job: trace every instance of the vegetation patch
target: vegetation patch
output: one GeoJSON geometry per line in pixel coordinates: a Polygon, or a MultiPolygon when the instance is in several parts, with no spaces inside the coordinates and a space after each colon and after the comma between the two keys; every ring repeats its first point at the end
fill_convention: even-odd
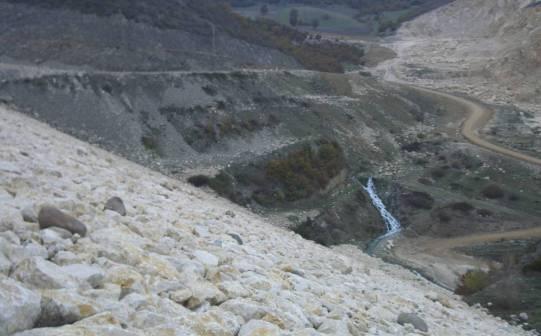
{"type": "Polygon", "coordinates": [[[482,195],[487,198],[492,199],[500,199],[504,197],[505,193],[503,189],[499,186],[495,184],[491,184],[487,186],[482,190],[482,195]]]}
{"type": "Polygon", "coordinates": [[[345,168],[345,160],[344,155],[339,145],[335,142],[321,141],[317,149],[307,145],[297,151],[290,153],[284,157],[271,160],[265,167],[265,172],[267,177],[277,189],[283,193],[272,193],[284,201],[294,201],[306,198],[313,194],[325,188],[331,179],[337,175],[341,170],[345,168]]]}
{"type": "MultiPolygon", "coordinates": [[[[270,157],[254,163],[233,166],[215,176],[208,181],[208,185],[219,194],[235,202],[243,205],[254,204],[265,207],[282,206],[292,202],[311,198],[325,190],[329,185],[332,179],[338,176],[346,167],[345,156],[339,144],[333,141],[325,140],[319,140],[312,143],[305,144],[285,153],[273,153],[270,157]]],[[[200,178],[194,182],[199,182],[200,178]]]]}
{"type": "Polygon", "coordinates": [[[465,296],[474,294],[482,290],[490,285],[489,273],[479,270],[470,270],[461,277],[460,283],[454,292],[459,295],[465,296]]]}
{"type": "Polygon", "coordinates": [[[456,211],[459,211],[466,214],[467,213],[469,213],[475,209],[470,203],[464,202],[456,202],[451,204],[450,203],[449,207],[456,211]]]}
{"type": "Polygon", "coordinates": [[[208,186],[210,182],[210,177],[209,177],[205,175],[194,175],[196,176],[192,176],[187,179],[188,183],[192,184],[193,186],[198,187],[208,186]]]}
{"type": "Polygon", "coordinates": [[[541,272],[541,257],[539,257],[527,264],[523,267],[523,272],[527,273],[528,272],[541,272]]]}
{"type": "Polygon", "coordinates": [[[403,195],[406,204],[413,208],[431,210],[434,205],[435,201],[433,197],[429,194],[424,192],[413,191],[415,192],[410,192],[403,195]]]}

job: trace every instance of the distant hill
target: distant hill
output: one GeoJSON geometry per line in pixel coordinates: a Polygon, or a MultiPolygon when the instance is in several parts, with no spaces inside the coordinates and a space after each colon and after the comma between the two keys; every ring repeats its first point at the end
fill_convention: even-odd
{"type": "Polygon", "coordinates": [[[429,11],[449,3],[454,0],[293,0],[289,1],[271,0],[229,0],[231,5],[244,14],[258,13],[261,6],[266,5],[272,9],[269,17],[283,24],[287,23],[287,15],[274,15],[282,9],[289,11],[293,8],[298,8],[300,13],[300,26],[305,26],[308,30],[313,26],[313,22],[317,20],[317,31],[348,34],[385,33],[394,32],[401,24],[429,11]],[[334,19],[341,21],[355,20],[357,24],[337,25],[328,25],[334,19]],[[329,12],[318,17],[312,16],[313,7],[329,10],[329,12]]]}
{"type": "Polygon", "coordinates": [[[244,67],[261,68],[277,67],[286,68],[303,68],[333,72],[343,72],[342,63],[359,63],[362,51],[345,45],[305,44],[308,35],[267,20],[250,20],[233,13],[224,3],[208,0],[134,0],[120,0],[112,2],[101,0],[64,1],[58,0],[1,0],[0,5],[0,28],[4,33],[0,38],[0,54],[10,58],[38,63],[51,62],[110,70],[192,70],[227,69],[244,67]]]}

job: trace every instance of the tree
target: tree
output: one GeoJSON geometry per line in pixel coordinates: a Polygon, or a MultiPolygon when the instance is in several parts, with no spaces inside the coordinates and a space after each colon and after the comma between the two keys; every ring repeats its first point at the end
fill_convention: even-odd
{"type": "Polygon", "coordinates": [[[317,19],[313,19],[312,24],[313,29],[317,29],[319,26],[319,20],[317,19]]]}
{"type": "Polygon", "coordinates": [[[289,18],[289,22],[291,26],[297,26],[299,19],[299,13],[297,9],[292,9],[290,12],[289,18]]]}
{"type": "Polygon", "coordinates": [[[262,16],[266,16],[268,14],[269,10],[267,5],[265,4],[261,6],[260,11],[260,12],[262,16]]]}

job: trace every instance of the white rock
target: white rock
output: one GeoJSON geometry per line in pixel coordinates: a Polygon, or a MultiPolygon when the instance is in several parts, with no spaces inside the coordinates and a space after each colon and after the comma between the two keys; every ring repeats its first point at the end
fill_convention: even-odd
{"type": "Polygon", "coordinates": [[[26,245],[16,246],[12,248],[8,256],[11,261],[15,264],[27,258],[38,257],[43,259],[48,258],[49,254],[46,248],[41,245],[32,242],[26,245]]]}
{"type": "Polygon", "coordinates": [[[336,335],[345,335],[343,336],[351,335],[349,331],[348,325],[347,321],[346,321],[342,319],[338,320],[332,319],[325,319],[322,323],[318,328],[318,332],[323,333],[321,334],[336,335]]]}
{"type": "Polygon", "coordinates": [[[21,169],[16,165],[10,162],[4,161],[0,161],[0,171],[1,171],[5,173],[14,173],[19,174],[21,169]]]}
{"type": "Polygon", "coordinates": [[[21,243],[20,238],[12,231],[3,231],[5,232],[0,232],[0,248],[3,244],[5,247],[5,244],[9,242],[10,243],[16,245],[20,245],[21,243]],[[3,241],[4,239],[5,241],[5,242],[3,241]]]}
{"type": "Polygon", "coordinates": [[[34,288],[48,289],[77,288],[78,284],[73,277],[63,271],[63,269],[55,264],[43,259],[39,257],[34,257],[25,259],[16,265],[12,275],[12,277],[34,288]]]}
{"type": "Polygon", "coordinates": [[[175,302],[181,304],[185,303],[185,302],[191,298],[193,294],[191,290],[187,288],[183,288],[185,289],[181,289],[170,292],[169,295],[170,299],[175,302]]]}
{"type": "Polygon", "coordinates": [[[104,281],[105,275],[102,269],[96,265],[74,264],[63,266],[61,268],[64,272],[77,279],[81,281],[86,281],[90,286],[94,288],[101,287],[104,281]]]}
{"type": "Polygon", "coordinates": [[[167,323],[169,319],[167,316],[160,314],[150,310],[140,310],[135,313],[132,317],[130,323],[132,327],[139,329],[146,329],[155,327],[159,325],[162,325],[167,323]]]}
{"type": "Polygon", "coordinates": [[[148,297],[137,293],[131,293],[127,295],[121,300],[130,306],[137,310],[141,307],[148,304],[148,297]]]}
{"type": "Polygon", "coordinates": [[[202,305],[203,303],[208,302],[213,305],[217,305],[220,304],[226,300],[226,296],[215,286],[211,282],[201,281],[197,282],[186,285],[192,292],[192,296],[187,303],[187,308],[194,309],[202,305]]]}
{"type": "Polygon", "coordinates": [[[75,264],[81,262],[81,258],[79,256],[72,252],[68,251],[60,251],[54,256],[53,261],[58,265],[62,265],[75,264]]]}
{"type": "Polygon", "coordinates": [[[261,319],[269,310],[264,307],[260,304],[252,300],[239,298],[241,299],[235,299],[229,300],[222,304],[220,307],[225,310],[230,311],[236,315],[241,316],[245,321],[249,321],[255,319],[261,319]]]}
{"type": "Polygon", "coordinates": [[[226,295],[228,299],[248,297],[250,293],[243,285],[236,281],[224,281],[218,284],[218,288],[226,295]]]}
{"type": "Polygon", "coordinates": [[[51,229],[52,228],[46,228],[48,229],[41,230],[40,233],[40,238],[44,245],[49,245],[57,243],[62,241],[63,239],[60,234],[56,231],[51,229]]]}
{"type": "Polygon", "coordinates": [[[41,309],[40,319],[37,322],[37,326],[42,327],[51,327],[74,323],[82,319],[93,315],[97,313],[97,309],[94,302],[77,294],[77,293],[71,290],[61,289],[63,290],[46,290],[42,292],[41,309]]]}
{"type": "Polygon", "coordinates": [[[109,312],[105,312],[82,320],[72,325],[68,325],[57,328],[37,328],[16,334],[16,336],[68,336],[81,335],[98,336],[102,335],[113,336],[141,336],[145,335],[141,331],[125,330],[117,319],[109,312]]]}
{"type": "Polygon", "coordinates": [[[9,335],[17,331],[25,330],[33,327],[39,316],[41,310],[40,305],[41,300],[40,295],[27,289],[17,282],[12,279],[4,277],[0,275],[0,335],[9,335]]]}
{"type": "Polygon", "coordinates": [[[21,210],[21,214],[23,218],[24,221],[32,223],[36,223],[38,222],[38,218],[37,214],[33,205],[27,205],[21,210]]]}
{"type": "Polygon", "coordinates": [[[206,312],[199,314],[191,314],[183,318],[183,324],[187,325],[199,335],[237,335],[240,329],[242,323],[242,319],[229,312],[225,311],[220,308],[212,307],[206,312]]]}
{"type": "Polygon", "coordinates": [[[10,272],[12,264],[6,256],[1,252],[0,253],[0,274],[4,274],[4,275],[8,276],[10,272]]]}
{"type": "Polygon", "coordinates": [[[210,266],[218,266],[219,262],[219,258],[212,254],[206,251],[201,250],[197,250],[193,252],[194,257],[200,262],[205,265],[210,266]]]}
{"type": "Polygon", "coordinates": [[[279,336],[281,333],[280,328],[273,324],[262,320],[251,320],[246,324],[242,326],[239,332],[238,336],[258,336],[262,335],[269,336],[279,336]]]}
{"type": "Polygon", "coordinates": [[[524,312],[522,312],[519,314],[519,318],[523,321],[527,321],[529,318],[528,314],[524,312]]]}

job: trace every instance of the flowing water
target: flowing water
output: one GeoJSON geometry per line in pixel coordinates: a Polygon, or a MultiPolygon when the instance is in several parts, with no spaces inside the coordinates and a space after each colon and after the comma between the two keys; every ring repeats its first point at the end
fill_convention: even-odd
{"type": "Polygon", "coordinates": [[[366,186],[363,186],[364,190],[366,190],[370,197],[373,204],[379,212],[386,225],[387,233],[383,236],[387,236],[399,232],[402,228],[399,221],[395,218],[392,215],[386,208],[382,201],[378,195],[372,177],[369,177],[368,181],[366,186]]]}
{"type": "Polygon", "coordinates": [[[372,176],[368,180],[367,185],[362,187],[369,195],[373,204],[379,212],[386,226],[386,233],[383,235],[375,239],[369,246],[367,251],[370,255],[375,248],[382,240],[391,236],[401,231],[402,228],[400,223],[386,208],[383,202],[377,193],[374,182],[372,176]]]}

